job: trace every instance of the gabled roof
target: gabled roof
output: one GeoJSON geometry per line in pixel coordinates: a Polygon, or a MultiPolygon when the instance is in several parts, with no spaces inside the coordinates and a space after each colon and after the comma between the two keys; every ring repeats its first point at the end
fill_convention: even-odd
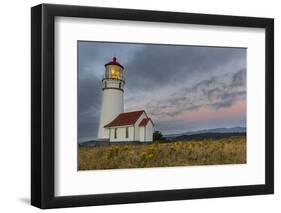
{"type": "Polygon", "coordinates": [[[121,126],[134,125],[141,115],[144,113],[146,114],[144,110],[140,110],[142,111],[137,111],[121,113],[112,121],[103,127],[112,127],[121,126]]]}
{"type": "Polygon", "coordinates": [[[140,122],[139,126],[141,127],[142,126],[146,126],[150,120],[153,126],[154,125],[151,119],[152,118],[145,118],[140,122]]]}

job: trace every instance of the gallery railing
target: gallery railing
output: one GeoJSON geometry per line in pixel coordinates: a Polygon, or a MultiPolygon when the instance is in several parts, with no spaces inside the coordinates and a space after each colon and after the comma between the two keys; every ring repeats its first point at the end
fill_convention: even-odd
{"type": "Polygon", "coordinates": [[[123,76],[118,75],[104,74],[103,77],[103,81],[105,79],[109,79],[118,80],[125,81],[125,77],[123,76]]]}

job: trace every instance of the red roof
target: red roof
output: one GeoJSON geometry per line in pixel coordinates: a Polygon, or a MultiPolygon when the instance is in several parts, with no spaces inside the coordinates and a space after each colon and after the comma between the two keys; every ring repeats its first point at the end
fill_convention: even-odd
{"type": "Polygon", "coordinates": [[[112,127],[119,126],[132,125],[136,123],[136,122],[143,113],[145,113],[145,111],[143,110],[139,111],[135,111],[131,112],[121,113],[112,121],[103,127],[112,127]]]}
{"type": "Polygon", "coordinates": [[[115,57],[113,57],[112,61],[107,63],[106,65],[105,63],[105,66],[110,65],[116,65],[122,68],[123,70],[124,68],[121,64],[117,62],[117,58],[115,57]]]}
{"type": "Polygon", "coordinates": [[[152,118],[145,118],[140,122],[139,126],[146,126],[147,125],[150,120],[152,123],[153,124],[152,120],[150,119],[152,118]]]}

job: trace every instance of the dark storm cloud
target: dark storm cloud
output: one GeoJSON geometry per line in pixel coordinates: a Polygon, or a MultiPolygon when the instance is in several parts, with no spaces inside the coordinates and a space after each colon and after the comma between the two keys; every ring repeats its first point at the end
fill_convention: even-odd
{"type": "MultiPolygon", "coordinates": [[[[127,64],[125,64],[126,70],[127,87],[131,90],[145,89],[148,90],[171,83],[179,83],[195,77],[199,78],[200,76],[209,75],[217,72],[221,72],[221,66],[234,61],[240,63],[245,61],[245,56],[246,50],[238,48],[228,48],[202,47],[186,46],[164,45],[149,45],[151,46],[146,46],[140,51],[135,54],[135,57],[127,64]]],[[[238,66],[234,62],[234,66],[238,66]]]]}
{"type": "Polygon", "coordinates": [[[232,85],[235,86],[245,86],[246,82],[246,69],[241,69],[241,70],[234,74],[232,80],[232,85]]]}
{"type": "Polygon", "coordinates": [[[78,50],[80,66],[83,70],[79,74],[80,76],[89,77],[95,75],[101,78],[104,73],[104,64],[108,62],[115,56],[123,63],[125,63],[129,60],[131,55],[136,51],[140,50],[142,47],[142,45],[132,45],[125,43],[98,42],[92,42],[80,41],[78,44],[78,50]]]}
{"type": "MultiPolygon", "coordinates": [[[[100,106],[101,98],[100,79],[97,78],[93,76],[89,77],[79,77],[78,94],[78,134],[79,139],[82,135],[84,139],[85,138],[90,138],[97,134],[97,131],[99,119],[100,106]]],[[[82,69],[81,72],[83,72],[82,69]]]]}

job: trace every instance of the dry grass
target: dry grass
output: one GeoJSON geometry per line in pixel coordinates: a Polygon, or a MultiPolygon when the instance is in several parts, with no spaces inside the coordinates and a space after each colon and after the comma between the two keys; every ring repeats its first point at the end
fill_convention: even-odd
{"type": "Polygon", "coordinates": [[[181,141],[166,143],[138,144],[133,144],[129,145],[123,144],[116,144],[105,146],[101,146],[89,147],[79,146],[79,170],[107,169],[128,168],[162,167],[175,166],[205,165],[226,164],[241,164],[246,163],[246,138],[242,136],[230,137],[225,139],[217,140],[187,141],[181,141]]]}

